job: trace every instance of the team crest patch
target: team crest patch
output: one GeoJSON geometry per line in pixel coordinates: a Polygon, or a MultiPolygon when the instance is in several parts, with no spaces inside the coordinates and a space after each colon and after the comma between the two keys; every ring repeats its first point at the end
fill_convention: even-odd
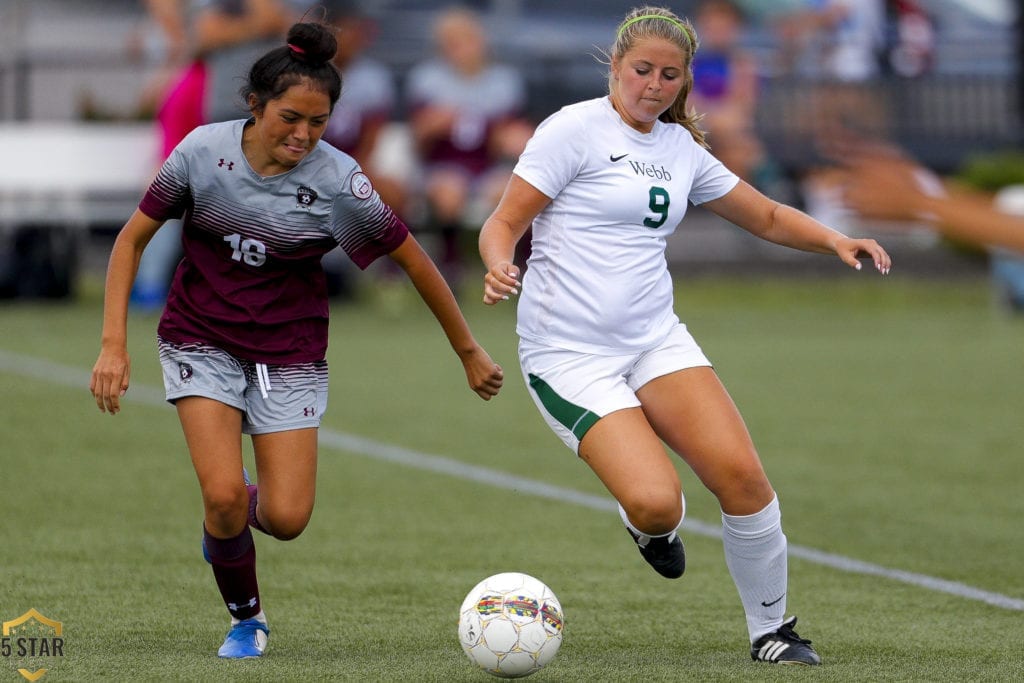
{"type": "Polygon", "coordinates": [[[300,186],[297,191],[297,207],[302,209],[309,210],[318,197],[318,193],[314,190],[305,186],[300,186]]]}
{"type": "Polygon", "coordinates": [[[351,179],[351,190],[354,196],[360,199],[367,199],[372,195],[373,191],[372,185],[368,176],[361,172],[356,172],[351,179]]]}
{"type": "Polygon", "coordinates": [[[182,382],[188,383],[193,376],[193,369],[191,365],[187,363],[181,362],[179,364],[179,375],[182,382]]]}

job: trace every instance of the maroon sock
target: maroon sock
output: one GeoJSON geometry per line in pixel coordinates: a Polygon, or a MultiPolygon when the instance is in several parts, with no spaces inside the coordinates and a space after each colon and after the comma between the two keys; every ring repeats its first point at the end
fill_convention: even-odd
{"type": "Polygon", "coordinates": [[[265,534],[270,535],[270,533],[258,520],[256,512],[258,496],[258,489],[256,485],[248,485],[247,488],[249,498],[248,521],[249,526],[265,534]]]}
{"type": "Polygon", "coordinates": [[[256,554],[251,530],[247,527],[235,538],[219,539],[212,536],[207,532],[204,524],[204,540],[217,584],[223,599],[232,617],[242,620],[255,616],[261,611],[256,570],[256,554]]]}

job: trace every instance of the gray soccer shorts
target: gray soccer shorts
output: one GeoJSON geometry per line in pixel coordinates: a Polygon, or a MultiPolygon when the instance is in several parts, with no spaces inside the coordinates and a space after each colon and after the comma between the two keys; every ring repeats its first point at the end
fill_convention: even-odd
{"type": "Polygon", "coordinates": [[[328,387],[328,369],[326,361],[277,365],[271,365],[240,359],[217,347],[199,343],[174,344],[161,338],[157,341],[167,401],[173,404],[180,398],[198,396],[213,399],[238,409],[243,413],[242,432],[246,434],[262,434],[320,426],[321,419],[327,407],[328,387]]]}

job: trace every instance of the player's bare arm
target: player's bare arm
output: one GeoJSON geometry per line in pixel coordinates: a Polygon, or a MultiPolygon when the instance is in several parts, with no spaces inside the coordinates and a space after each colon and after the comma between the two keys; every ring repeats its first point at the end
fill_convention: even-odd
{"type": "Polygon", "coordinates": [[[535,218],[552,200],[521,178],[513,174],[499,203],[483,226],[479,239],[480,254],[487,271],[484,277],[484,303],[491,305],[517,294],[521,285],[519,268],[513,264],[515,246],[529,228],[535,218]]]}
{"type": "Polygon", "coordinates": [[[707,202],[704,206],[709,210],[760,238],[787,247],[815,253],[834,254],[850,267],[860,270],[860,258],[870,258],[879,274],[887,274],[891,267],[891,257],[874,239],[851,238],[819,222],[807,214],[797,209],[772,200],[741,180],[733,189],[720,198],[707,202]]]}
{"type": "Polygon", "coordinates": [[[470,387],[484,400],[488,400],[499,392],[503,382],[503,370],[475,340],[463,316],[453,293],[433,262],[416,239],[410,234],[389,256],[405,271],[422,298],[437,319],[464,367],[470,387]]]}
{"type": "Polygon", "coordinates": [[[127,349],[127,314],[130,294],[143,250],[153,236],[163,223],[150,218],[137,209],[117,236],[110,256],[106,278],[103,325],[100,353],[92,372],[90,389],[100,411],[116,414],[120,409],[120,399],[128,389],[130,378],[130,359],[127,349]]]}

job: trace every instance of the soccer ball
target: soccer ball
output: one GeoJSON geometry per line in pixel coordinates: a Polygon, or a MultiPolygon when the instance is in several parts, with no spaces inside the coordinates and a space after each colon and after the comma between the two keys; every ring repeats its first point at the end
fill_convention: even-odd
{"type": "Polygon", "coordinates": [[[460,608],[458,633],[461,645],[471,662],[492,675],[504,678],[514,678],[527,676],[539,670],[553,659],[561,645],[564,620],[561,605],[550,588],[534,577],[519,572],[507,572],[491,576],[478,583],[467,595],[460,608]]]}

